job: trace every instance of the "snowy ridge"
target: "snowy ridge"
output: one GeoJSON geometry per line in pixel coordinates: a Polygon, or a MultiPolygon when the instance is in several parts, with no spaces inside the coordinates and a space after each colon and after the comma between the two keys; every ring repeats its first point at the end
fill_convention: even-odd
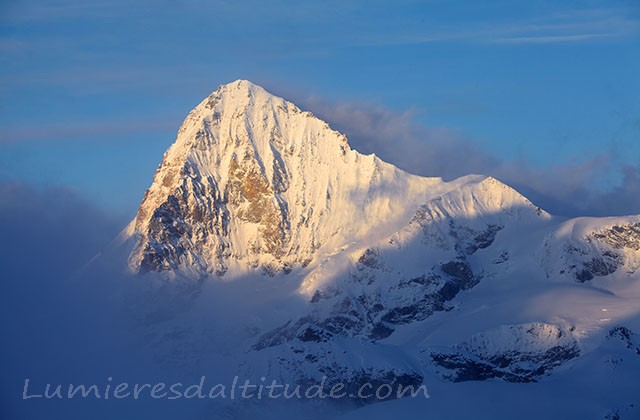
{"type": "Polygon", "coordinates": [[[534,353],[548,350],[556,346],[571,346],[575,345],[576,341],[570,333],[555,325],[540,323],[532,323],[528,324],[502,326],[495,329],[482,333],[475,334],[467,341],[457,347],[484,357],[489,357],[497,354],[501,354],[511,352],[519,352],[517,353],[530,352],[534,353]]]}
{"type": "Polygon", "coordinates": [[[450,349],[442,348],[427,349],[422,351],[423,357],[428,366],[444,378],[455,382],[499,378],[509,382],[535,382],[545,373],[579,356],[580,352],[577,341],[570,332],[552,324],[540,323],[530,323],[515,325],[503,325],[488,331],[477,333],[464,342],[457,345],[450,349]]]}

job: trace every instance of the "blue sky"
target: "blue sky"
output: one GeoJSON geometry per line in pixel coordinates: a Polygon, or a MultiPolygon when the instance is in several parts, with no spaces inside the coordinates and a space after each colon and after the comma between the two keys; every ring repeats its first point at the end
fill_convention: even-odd
{"type": "Polygon", "coordinates": [[[42,188],[65,186],[110,211],[131,217],[186,113],[219,85],[241,78],[249,79],[315,113],[348,134],[355,149],[375,153],[412,172],[449,178],[469,172],[490,173],[518,188],[552,211],[567,214],[605,214],[640,212],[640,159],[640,4],[636,1],[455,1],[325,1],[321,2],[205,1],[32,1],[15,0],[0,3],[0,180],[24,182],[42,188]]]}

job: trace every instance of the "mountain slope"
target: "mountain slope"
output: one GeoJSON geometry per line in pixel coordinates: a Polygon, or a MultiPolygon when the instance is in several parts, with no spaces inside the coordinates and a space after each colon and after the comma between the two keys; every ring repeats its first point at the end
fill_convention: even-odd
{"type": "MultiPolygon", "coordinates": [[[[134,219],[122,235],[120,252],[127,251],[129,269],[144,281],[161,285],[140,306],[145,320],[144,333],[159,360],[191,369],[211,362],[217,370],[238,369],[251,378],[270,377],[297,383],[314,383],[325,377],[329,383],[347,383],[351,390],[367,383],[417,385],[424,383],[441,383],[478,381],[530,383],[586,377],[602,379],[607,368],[589,373],[587,359],[604,365],[616,343],[640,330],[640,216],[566,219],[548,214],[510,187],[489,176],[469,175],[449,182],[411,175],[371,155],[365,156],[350,148],[345,137],[311,114],[249,82],[240,80],[220,87],[190,112],[158,169],[134,219]],[[581,374],[568,374],[575,367],[581,374]]],[[[623,355],[635,369],[633,352],[623,355]]],[[[609,393],[598,400],[608,405],[609,393]]]]}

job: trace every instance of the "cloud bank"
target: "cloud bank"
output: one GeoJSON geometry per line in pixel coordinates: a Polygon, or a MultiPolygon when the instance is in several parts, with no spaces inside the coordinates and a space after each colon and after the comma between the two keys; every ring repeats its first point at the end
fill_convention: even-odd
{"type": "MultiPolygon", "coordinates": [[[[213,282],[206,298],[197,305],[190,299],[193,289],[186,298],[172,283],[154,284],[149,277],[128,276],[124,273],[123,260],[115,265],[106,252],[80,275],[77,270],[114,238],[123,224],[98,209],[72,191],[61,188],[36,189],[21,183],[0,183],[0,279],[4,280],[0,300],[0,336],[4,339],[0,348],[0,417],[14,419],[97,419],[140,418],[197,420],[208,418],[243,419],[296,417],[292,412],[309,413],[305,400],[233,400],[230,395],[235,374],[241,385],[246,378],[256,385],[260,380],[234,366],[227,366],[217,352],[243,351],[230,336],[245,337],[244,322],[254,316],[246,305],[237,305],[246,297],[242,284],[235,293],[241,293],[230,300],[234,282],[213,282]],[[207,385],[202,388],[205,397],[217,383],[228,388],[223,399],[200,398],[193,389],[204,377],[207,385]],[[96,387],[95,391],[77,392],[69,398],[69,386],[96,387]],[[176,383],[182,397],[172,400],[168,388],[176,383]],[[153,397],[150,387],[165,384],[158,394],[166,397],[153,397]],[[115,388],[126,384],[122,397],[115,397],[115,388]],[[135,386],[142,392],[136,398],[135,386]],[[189,303],[187,312],[184,306],[185,299],[189,303]],[[199,359],[205,353],[212,357],[199,359]]],[[[317,417],[326,418],[324,410],[317,417]]]]}
{"type": "Polygon", "coordinates": [[[88,417],[109,418],[106,413],[117,407],[105,407],[105,413],[96,413],[96,406],[88,406],[86,401],[65,401],[36,399],[23,400],[22,395],[25,379],[30,379],[33,386],[42,386],[46,383],[83,383],[128,371],[135,375],[134,361],[142,366],[126,344],[129,340],[119,314],[110,310],[106,298],[107,278],[97,278],[82,282],[74,281],[75,272],[118,233],[120,223],[94,207],[73,192],[64,188],[36,189],[21,183],[0,183],[0,270],[3,286],[0,296],[0,334],[3,338],[3,344],[0,348],[0,364],[2,371],[0,382],[0,410],[3,418],[84,418],[88,417]]]}

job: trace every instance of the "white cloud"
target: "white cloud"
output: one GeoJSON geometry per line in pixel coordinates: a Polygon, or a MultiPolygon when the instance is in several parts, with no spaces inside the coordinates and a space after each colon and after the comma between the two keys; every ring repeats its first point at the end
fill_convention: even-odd
{"type": "Polygon", "coordinates": [[[532,17],[527,20],[471,22],[467,24],[458,24],[440,25],[409,33],[396,33],[391,36],[383,35],[370,37],[358,45],[381,46],[406,45],[445,42],[477,43],[486,44],[525,44],[576,43],[607,39],[620,39],[636,35],[640,30],[640,20],[630,11],[623,9],[589,9],[538,17],[532,17]]]}

